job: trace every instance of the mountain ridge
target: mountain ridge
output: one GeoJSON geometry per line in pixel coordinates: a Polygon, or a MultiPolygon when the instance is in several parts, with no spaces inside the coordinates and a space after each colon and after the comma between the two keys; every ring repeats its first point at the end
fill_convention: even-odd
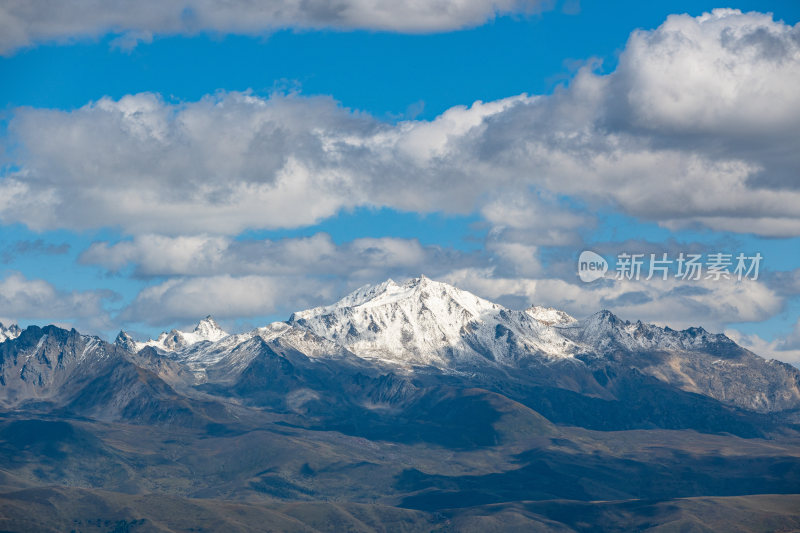
{"type": "MultiPolygon", "coordinates": [[[[712,334],[698,326],[679,331],[651,324],[623,320],[605,309],[579,320],[557,309],[532,306],[523,310],[511,310],[453,286],[422,276],[400,283],[391,280],[358,288],[335,303],[295,312],[284,322],[278,322],[242,334],[222,336],[216,341],[186,332],[163,333],[157,340],[135,343],[122,331],[116,343],[130,351],[149,345],[177,360],[187,363],[202,381],[205,366],[219,364],[233,346],[257,335],[270,341],[308,336],[298,351],[318,353],[315,357],[338,353],[340,358],[358,359],[401,373],[434,371],[478,376],[477,383],[491,375],[524,372],[532,381],[545,385],[549,380],[557,386],[585,393],[604,395],[609,385],[597,382],[594,373],[607,373],[607,367],[636,368],[644,374],[688,392],[702,394],[735,406],[763,413],[800,408],[800,371],[791,366],[764,359],[743,348],[723,334],[712,334]],[[176,336],[180,342],[165,342],[176,336]]],[[[230,365],[239,364],[228,357],[230,365]]]]}
{"type": "Polygon", "coordinates": [[[728,405],[761,413],[800,410],[800,369],[766,360],[741,347],[723,334],[712,334],[699,327],[679,331],[646,323],[623,321],[606,309],[578,320],[560,310],[533,306],[524,310],[511,310],[445,283],[421,276],[399,284],[392,280],[359,288],[335,303],[293,313],[286,322],[277,322],[244,333],[230,334],[224,331],[209,314],[190,331],[171,330],[142,343],[121,330],[114,345],[128,354],[139,354],[148,349],[151,356],[139,357],[137,364],[154,372],[173,387],[193,392],[200,385],[216,390],[224,383],[235,383],[269,352],[270,372],[301,372],[306,377],[286,379],[295,384],[315,382],[314,368],[341,366],[345,373],[393,374],[411,379],[449,375],[466,383],[507,394],[519,401],[529,397],[528,387],[551,387],[588,397],[615,399],[625,387],[645,387],[643,378],[652,379],[685,392],[703,395],[728,405]]]}
{"type": "MultiPolygon", "coordinates": [[[[736,346],[731,340],[693,327],[681,332],[619,319],[607,311],[577,320],[551,309],[511,310],[430,280],[363,290],[339,306],[294,316],[293,324],[280,322],[213,340],[197,326],[177,338],[192,341],[138,346],[130,335],[119,334],[116,344],[54,326],[30,326],[0,347],[0,484],[17,490],[0,495],[0,514],[9,515],[2,501],[12,499],[16,509],[30,509],[31,495],[15,500],[20,488],[59,485],[71,491],[101,487],[119,494],[151,494],[153,502],[171,497],[210,498],[215,502],[285,503],[347,501],[409,509],[470,515],[479,506],[539,506],[557,520],[565,500],[592,506],[599,500],[663,500],[708,495],[782,494],[796,492],[800,475],[797,372],[786,365],[770,363],[736,346]],[[429,364],[413,358],[425,343],[397,344],[405,327],[444,334],[425,339],[439,351],[429,364]],[[392,341],[378,358],[373,353],[383,340],[392,341]],[[541,346],[558,347],[561,355],[548,354],[541,346]]],[[[120,528],[146,527],[139,513],[118,518],[120,528]]],[[[107,515],[105,510],[87,507],[81,520],[107,515]]]]}

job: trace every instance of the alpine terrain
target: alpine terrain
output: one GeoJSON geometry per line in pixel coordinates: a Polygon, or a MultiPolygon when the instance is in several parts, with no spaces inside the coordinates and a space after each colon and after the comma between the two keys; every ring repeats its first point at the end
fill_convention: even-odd
{"type": "Polygon", "coordinates": [[[56,327],[0,327],[0,531],[435,531],[744,530],[767,531],[800,529],[800,369],[751,353],[725,336],[694,327],[682,331],[621,319],[606,310],[578,318],[552,308],[509,309],[452,286],[422,276],[399,284],[391,280],[359,289],[335,303],[293,313],[287,320],[242,333],[228,334],[209,315],[189,331],[170,330],[151,340],[138,340],[122,330],[114,342],[56,327]]]}

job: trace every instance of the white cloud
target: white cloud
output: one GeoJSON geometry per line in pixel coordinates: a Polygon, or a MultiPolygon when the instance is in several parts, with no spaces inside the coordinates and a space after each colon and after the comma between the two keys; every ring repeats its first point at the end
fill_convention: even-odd
{"type": "Polygon", "coordinates": [[[579,317],[587,316],[602,309],[608,309],[623,318],[665,325],[678,329],[699,325],[713,331],[722,331],[726,324],[733,322],[763,321],[781,311],[784,299],[762,283],[749,280],[738,281],[712,280],[688,281],[672,279],[632,280],[614,280],[610,273],[605,280],[583,283],[544,277],[496,277],[493,269],[466,268],[451,272],[443,279],[489,299],[502,300],[512,297],[526,301],[528,305],[552,306],[579,317]]]}
{"type": "Polygon", "coordinates": [[[800,30],[759,14],[722,10],[700,17],[672,16],[656,30],[633,33],[614,73],[602,77],[584,67],[567,88],[545,97],[522,95],[492,102],[453,107],[432,121],[409,120],[393,124],[342,107],[330,98],[289,96],[256,97],[246,93],[222,93],[189,103],[170,103],[153,94],[137,94],[114,100],[105,98],[73,111],[18,108],[10,122],[9,171],[0,182],[0,219],[6,223],[22,222],[35,229],[119,227],[132,238],[116,243],[94,243],[80,259],[116,272],[132,265],[139,277],[173,277],[143,290],[120,317],[150,323],[190,319],[209,312],[225,317],[264,315],[330,301],[358,284],[422,273],[457,283],[486,297],[557,306],[580,316],[605,307],[623,316],[682,327],[699,324],[719,331],[726,323],[763,320],[777,313],[784,300],[764,283],[602,282],[585,286],[541,264],[541,246],[580,244],[583,229],[594,224],[592,210],[615,210],[673,228],[699,224],[715,229],[775,236],[800,235],[800,196],[795,170],[800,167],[800,95],[800,30]],[[382,206],[417,212],[480,213],[489,228],[484,254],[471,255],[404,239],[358,239],[337,246],[326,234],[274,241],[236,240],[231,237],[248,228],[303,227],[355,206],[382,206]]]}
{"type": "Polygon", "coordinates": [[[312,223],[362,199],[352,187],[351,178],[325,162],[329,157],[319,139],[329,130],[340,127],[349,132],[375,126],[373,120],[348,113],[327,99],[276,98],[268,101],[234,93],[220,98],[209,97],[191,105],[168,105],[155,95],[139,94],[116,101],[105,99],[73,112],[20,109],[11,128],[36,160],[20,172],[7,177],[1,186],[6,201],[0,200],[0,211],[4,220],[20,220],[34,228],[65,227],[78,229],[117,224],[132,233],[161,229],[175,234],[205,231],[221,234],[237,233],[247,227],[289,227],[312,223]],[[36,130],[45,125],[48,131],[38,140],[36,130]]]}
{"type": "Polygon", "coordinates": [[[488,185],[480,172],[466,174],[460,170],[459,135],[449,137],[437,128],[440,121],[459,132],[480,128],[484,115],[506,109],[525,97],[451,110],[432,122],[404,122],[396,127],[339,107],[331,99],[282,96],[264,99],[233,92],[188,104],[168,104],[155,95],[141,93],[114,101],[106,98],[72,112],[52,110],[18,109],[9,129],[25,148],[17,153],[23,166],[0,183],[0,216],[5,222],[20,221],[37,230],[56,227],[78,229],[120,225],[128,233],[197,233],[236,234],[247,228],[297,227],[312,224],[349,207],[369,205],[390,206],[405,210],[467,212],[474,210],[476,198],[488,185]]]}
{"type": "Polygon", "coordinates": [[[425,33],[453,30],[481,24],[501,14],[534,12],[543,4],[533,0],[437,0],[400,2],[389,0],[281,0],[265,2],[238,0],[219,2],[208,0],[141,0],[134,2],[115,0],[79,0],[66,3],[43,0],[7,0],[0,7],[0,54],[7,54],[18,48],[41,42],[55,41],[59,42],[95,37],[108,33],[123,33],[114,44],[124,48],[135,46],[138,41],[149,42],[153,35],[190,34],[205,32],[257,35],[283,28],[331,28],[345,30],[362,29],[414,33],[425,33]]]}
{"type": "Polygon", "coordinates": [[[656,31],[636,31],[631,35],[612,80],[612,91],[630,124],[642,129],[661,132],[672,131],[678,134],[713,134],[728,137],[751,137],[753,133],[781,136],[795,131],[800,114],[800,93],[795,89],[800,83],[800,30],[775,22],[770,14],[750,13],[744,14],[734,9],[716,9],[697,18],[686,15],[671,15],[656,31]]]}
{"type": "MultiPolygon", "coordinates": [[[[601,309],[608,309],[622,318],[666,325],[676,329],[699,326],[719,333],[730,323],[763,321],[773,316],[783,308],[784,300],[778,293],[757,281],[724,281],[703,280],[694,282],[679,280],[620,281],[609,279],[586,283],[550,277],[538,264],[535,251],[522,247],[515,250],[534,263],[529,272],[514,272],[510,277],[498,274],[503,268],[496,266],[452,266],[449,270],[434,277],[491,300],[516,308],[532,305],[552,306],[579,317],[587,316],[601,309]]],[[[270,274],[215,274],[181,275],[145,288],[116,318],[124,322],[138,322],[161,327],[170,323],[187,323],[209,313],[221,319],[237,319],[270,315],[286,316],[299,309],[331,303],[358,286],[383,281],[393,269],[395,279],[403,279],[426,272],[423,259],[409,267],[381,269],[377,264],[358,269],[359,258],[349,253],[335,252],[330,263],[340,259],[344,264],[327,274],[297,262],[297,272],[292,272],[289,262],[270,274]]],[[[499,253],[495,260],[519,265],[518,257],[509,258],[499,253]]],[[[774,352],[795,349],[785,343],[771,347],[774,352]]],[[[753,351],[765,356],[771,353],[759,347],[753,351]]]]}
{"type": "Polygon", "coordinates": [[[114,243],[96,242],[81,254],[79,261],[84,264],[96,264],[112,272],[118,272],[130,265],[135,265],[134,275],[139,277],[240,275],[302,275],[346,278],[352,282],[366,282],[394,275],[412,276],[421,273],[438,274],[454,266],[473,263],[478,259],[471,255],[433,245],[423,246],[417,239],[385,238],[361,238],[337,245],[328,234],[319,233],[309,237],[289,238],[274,240],[236,240],[226,237],[140,235],[131,240],[114,243]]]}
{"type": "MultiPolygon", "coordinates": [[[[718,10],[700,17],[671,16],[659,29],[632,33],[614,73],[601,76],[584,67],[569,86],[550,96],[519,96],[451,108],[433,121],[409,120],[394,124],[342,107],[330,98],[289,96],[257,97],[247,93],[222,93],[193,102],[173,103],[149,93],[96,101],[74,111],[16,108],[9,124],[6,176],[0,179],[0,220],[37,229],[118,227],[132,238],[116,243],[94,243],[80,259],[116,272],[133,264],[138,277],[172,277],[144,289],[120,317],[150,324],[193,319],[209,312],[225,318],[271,314],[332,301],[358,284],[422,273],[451,282],[489,298],[557,306],[579,316],[607,307],[624,317],[684,327],[699,324],[719,331],[726,323],[764,320],[780,310],[783,293],[762,283],[608,282],[580,284],[540,263],[541,246],[580,244],[582,229],[595,223],[591,211],[614,210],[673,228],[699,224],[713,229],[773,236],[800,236],[800,91],[800,27],[791,27],[763,14],[718,10]],[[328,235],[270,241],[232,239],[246,228],[304,227],[355,206],[383,206],[416,212],[479,213],[490,228],[485,253],[477,256],[404,239],[357,239],[337,246],[328,235]]],[[[169,22],[174,5],[166,2],[123,23],[107,16],[106,4],[95,4],[97,18],[82,19],[64,6],[51,14],[22,13],[36,2],[0,7],[0,40],[7,48],[70,35],[95,35],[111,27],[134,39],[160,33],[218,30],[248,33],[274,27],[258,19],[237,27],[238,4],[228,4],[229,12],[186,11],[181,23],[169,22]]],[[[48,283],[12,274],[0,283],[2,314],[34,318],[103,316],[104,292],[62,292],[48,283]]],[[[379,27],[382,9],[442,9],[439,17],[394,30],[423,31],[440,20],[477,22],[519,4],[462,2],[448,12],[445,4],[338,4],[333,15],[312,19],[283,13],[282,25],[353,27],[379,27]]],[[[749,343],[787,356],[798,346],[751,337],[749,343]]]]}
{"type": "Polygon", "coordinates": [[[98,264],[110,271],[116,272],[131,264],[136,264],[139,273],[146,276],[171,275],[186,273],[195,273],[199,270],[218,270],[217,266],[225,260],[225,253],[231,241],[227,238],[203,236],[191,236],[167,237],[155,235],[144,235],[133,241],[123,241],[113,245],[103,242],[94,243],[80,255],[79,262],[86,264],[98,264]]]}
{"type": "Polygon", "coordinates": [[[517,192],[513,194],[497,194],[481,207],[481,216],[491,225],[490,236],[492,241],[504,242],[526,243],[536,245],[567,246],[581,243],[580,231],[595,226],[595,220],[589,215],[558,204],[555,199],[537,196],[527,192],[517,192]]]}
{"type": "Polygon", "coordinates": [[[209,313],[224,319],[277,315],[286,316],[301,308],[330,303],[359,286],[392,278],[403,279],[424,273],[516,309],[533,304],[557,307],[577,316],[584,316],[606,308],[626,319],[647,321],[679,328],[699,325],[720,332],[730,323],[764,321],[784,308],[782,292],[760,281],[712,280],[688,281],[672,279],[617,281],[610,272],[605,280],[582,284],[577,279],[574,263],[542,263],[537,245],[489,239],[484,253],[468,253],[436,246],[424,246],[415,240],[391,238],[364,238],[336,245],[325,233],[308,237],[271,240],[239,240],[212,236],[178,237],[144,235],[116,243],[97,242],[81,255],[80,261],[115,271],[134,265],[137,277],[169,278],[146,288],[118,316],[119,321],[158,324],[190,322],[209,313]]]}
{"type": "Polygon", "coordinates": [[[39,279],[29,279],[17,272],[13,272],[0,279],[0,307],[4,316],[11,318],[4,324],[14,321],[43,319],[60,321],[60,323],[74,323],[79,327],[84,325],[94,330],[108,327],[109,321],[108,313],[104,308],[104,303],[118,298],[113,292],[106,290],[76,291],[67,291],[59,290],[47,281],[39,279]]]}
{"type": "Polygon", "coordinates": [[[320,299],[330,301],[334,296],[334,287],[309,278],[286,276],[241,276],[219,275],[172,279],[143,289],[129,306],[124,309],[119,317],[123,321],[144,323],[154,326],[162,326],[167,323],[190,321],[209,313],[221,319],[262,316],[285,310],[288,302],[303,307],[318,303],[320,299]]]}
{"type": "Polygon", "coordinates": [[[756,334],[745,334],[735,329],[726,330],[726,334],[738,344],[763,357],[776,359],[800,367],[800,322],[797,322],[790,333],[783,337],[778,337],[770,341],[764,339],[760,336],[756,334]]]}
{"type": "Polygon", "coordinates": [[[134,276],[142,278],[169,278],[142,289],[134,301],[125,307],[117,318],[124,322],[142,322],[154,325],[189,322],[210,313],[220,319],[289,314],[302,308],[330,303],[359,286],[392,277],[403,279],[423,274],[437,276],[458,266],[485,264],[486,257],[431,245],[425,246],[415,239],[385,238],[362,238],[336,245],[328,234],[320,233],[313,236],[275,240],[240,240],[215,236],[181,236],[141,235],[118,243],[96,242],[82,253],[79,259],[80,263],[98,265],[115,273],[134,265],[134,276]]]}
{"type": "Polygon", "coordinates": [[[9,125],[12,169],[0,183],[0,219],[6,223],[21,222],[35,229],[118,226],[128,233],[235,235],[247,228],[303,227],[355,206],[383,206],[416,212],[482,213],[508,240],[536,245],[574,239],[589,218],[552,199],[573,198],[590,210],[616,210],[672,228],[701,224],[714,229],[774,236],[800,235],[800,196],[795,170],[800,167],[800,97],[795,90],[800,79],[800,30],[761,14],[719,10],[700,17],[672,16],[655,31],[633,33],[614,73],[603,77],[583,68],[568,88],[546,97],[520,96],[450,109],[432,121],[408,121],[392,124],[340,107],[332,99],[277,96],[267,99],[243,93],[223,93],[191,103],[172,104],[150,93],[128,96],[116,101],[106,98],[71,112],[23,108],[15,110],[9,125]]]}

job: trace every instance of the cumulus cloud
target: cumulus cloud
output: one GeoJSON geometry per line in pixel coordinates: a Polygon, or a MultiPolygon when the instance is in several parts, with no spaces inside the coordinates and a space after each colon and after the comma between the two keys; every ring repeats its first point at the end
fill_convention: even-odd
{"type": "Polygon", "coordinates": [[[547,246],[567,246],[582,243],[581,231],[595,227],[596,222],[592,216],[559,203],[556,198],[547,198],[524,191],[510,194],[496,194],[482,206],[480,212],[483,218],[490,226],[490,237],[492,242],[506,242],[547,246]]]}
{"type": "Polygon", "coordinates": [[[288,303],[304,307],[313,305],[321,300],[330,301],[334,295],[335,287],[307,277],[277,276],[233,276],[227,275],[175,278],[143,289],[131,303],[120,314],[118,318],[123,321],[144,323],[153,326],[162,326],[169,323],[190,321],[209,312],[219,319],[263,316],[286,310],[288,303]]]}
{"type": "MultiPolygon", "coordinates": [[[[74,111],[16,108],[9,123],[4,176],[0,181],[0,220],[37,229],[118,227],[131,238],[93,244],[79,259],[117,273],[130,267],[139,278],[168,277],[143,291],[121,315],[126,320],[154,323],[190,319],[209,312],[225,317],[263,315],[331,301],[360,283],[427,273],[494,300],[553,305],[580,316],[606,307],[626,318],[721,330],[726,323],[764,320],[780,310],[784,293],[772,282],[602,282],[580,285],[572,275],[573,264],[541,264],[541,248],[580,244],[597,211],[618,212],[673,228],[693,226],[770,236],[800,236],[800,192],[796,172],[800,165],[800,30],[762,14],[719,9],[699,17],[672,15],[657,30],[633,32],[613,73],[600,76],[588,66],[580,70],[569,85],[548,96],[521,95],[449,109],[434,120],[382,121],[365,113],[343,108],[330,98],[281,95],[264,98],[245,93],[219,93],[194,102],[171,102],[149,93],[101,99],[74,111]],[[272,241],[234,239],[246,228],[300,228],[360,205],[418,212],[479,213],[488,230],[484,254],[472,255],[400,239],[358,239],[338,245],[326,235],[272,241]]],[[[786,278],[781,282],[793,288],[797,280],[786,278]]]]}
{"type": "Polygon", "coordinates": [[[515,309],[540,304],[559,308],[579,317],[607,308],[625,319],[646,321],[679,328],[701,325],[712,331],[722,331],[729,323],[765,321],[783,309],[784,297],[758,280],[616,280],[611,277],[591,283],[580,283],[574,274],[575,264],[542,266],[535,246],[508,243],[479,255],[421,247],[417,242],[394,239],[360,239],[337,247],[322,233],[310,238],[244,243],[229,241],[208,257],[202,246],[182,248],[186,252],[176,261],[164,262],[150,254],[162,247],[165,237],[148,237],[111,245],[100,243],[85,253],[83,260],[117,269],[134,262],[142,275],[172,276],[145,289],[119,315],[118,320],[158,325],[192,321],[209,312],[222,319],[288,314],[303,308],[330,303],[357,287],[389,278],[404,279],[424,273],[515,309]]]}
{"type": "Polygon", "coordinates": [[[800,320],[790,333],[784,336],[779,336],[772,340],[767,340],[756,334],[746,334],[734,329],[729,329],[725,333],[736,342],[742,346],[764,357],[776,359],[800,367],[800,320]]]}
{"type": "Polygon", "coordinates": [[[17,272],[13,272],[0,279],[0,307],[4,317],[10,317],[13,321],[42,319],[57,320],[61,323],[74,323],[79,326],[84,325],[93,330],[108,328],[109,318],[103,304],[117,298],[116,294],[108,290],[68,291],[59,290],[47,281],[39,279],[29,279],[17,272]]]}
{"type": "Polygon", "coordinates": [[[257,35],[283,28],[331,28],[343,30],[360,29],[414,33],[425,33],[453,30],[481,24],[501,14],[533,12],[542,7],[542,2],[534,0],[440,0],[401,2],[389,0],[282,0],[263,2],[240,0],[217,2],[206,0],[144,0],[133,2],[114,0],[82,0],[65,3],[42,0],[9,0],[0,5],[0,54],[7,54],[18,48],[41,42],[53,41],[62,42],[80,38],[95,37],[111,32],[122,34],[115,43],[122,47],[130,47],[141,41],[149,42],[154,35],[193,34],[204,32],[257,35]]]}
{"type": "Polygon", "coordinates": [[[769,143],[795,130],[800,111],[800,96],[793,88],[800,80],[798,61],[800,42],[800,29],[775,22],[770,14],[742,13],[732,9],[717,9],[696,18],[685,15],[672,15],[655,31],[636,31],[630,37],[611,83],[618,105],[618,119],[642,130],[699,136],[710,134],[731,138],[750,138],[753,132],[767,136],[769,143]]]}
{"type": "MultiPolygon", "coordinates": [[[[608,309],[624,319],[641,320],[680,329],[693,326],[702,326],[712,331],[723,331],[728,323],[763,321],[781,311],[784,300],[759,281],[716,281],[706,280],[691,282],[678,280],[622,281],[608,279],[587,284],[550,277],[542,271],[539,277],[501,277],[494,266],[454,268],[436,278],[513,308],[541,305],[556,307],[581,318],[602,309],[608,309]]],[[[209,312],[219,319],[234,319],[272,315],[288,316],[293,311],[333,302],[358,286],[384,279],[380,277],[367,278],[358,273],[350,275],[338,273],[328,276],[303,272],[302,266],[297,273],[178,276],[145,288],[116,318],[123,322],[136,322],[162,327],[166,324],[190,322],[209,312]]],[[[412,276],[408,270],[399,270],[394,279],[405,279],[412,276]]],[[[760,355],[771,353],[753,348],[760,355]]],[[[789,348],[773,346],[772,351],[789,348]]]]}
{"type": "Polygon", "coordinates": [[[328,234],[320,233],[308,237],[273,240],[237,240],[226,237],[210,236],[181,236],[143,235],[117,243],[95,242],[79,256],[80,263],[99,265],[111,272],[117,272],[133,264],[136,277],[240,275],[301,275],[345,278],[353,282],[366,282],[393,275],[410,276],[422,273],[437,275],[457,266],[469,265],[482,261],[477,255],[433,245],[423,246],[417,239],[383,238],[361,238],[337,245],[328,234]]]}
{"type": "Polygon", "coordinates": [[[328,234],[320,233],[313,236],[272,240],[237,239],[217,236],[182,236],[144,235],[114,243],[96,242],[81,254],[79,261],[84,264],[98,265],[112,273],[133,267],[133,276],[146,280],[159,279],[155,284],[145,288],[119,315],[118,320],[160,325],[192,321],[209,313],[221,319],[274,315],[286,315],[302,308],[330,303],[357,287],[390,277],[403,279],[421,274],[439,276],[457,267],[486,265],[488,260],[484,254],[465,252],[433,245],[422,245],[417,239],[383,238],[360,238],[337,245],[328,234]]]}
{"type": "Polygon", "coordinates": [[[130,233],[234,235],[246,228],[294,227],[312,224],[353,206],[382,206],[417,212],[481,213],[509,240],[534,246],[573,240],[591,217],[571,209],[563,199],[577,200],[589,212],[600,209],[616,210],[672,228],[702,225],[713,229],[773,236],[800,235],[800,192],[795,170],[800,167],[800,98],[796,89],[800,80],[800,30],[762,14],[719,9],[700,17],[670,16],[658,29],[632,33],[615,72],[604,76],[584,67],[567,87],[550,96],[518,96],[492,102],[453,107],[432,121],[410,120],[392,124],[340,106],[329,98],[277,95],[266,99],[243,93],[222,93],[189,103],[170,103],[151,93],[100,100],[73,111],[16,108],[9,124],[10,167],[0,185],[0,220],[22,222],[35,229],[117,226],[130,233]]]}
{"type": "Polygon", "coordinates": [[[476,196],[488,187],[481,171],[463,173],[456,145],[460,139],[481,126],[485,117],[527,99],[523,97],[451,109],[432,122],[405,122],[396,127],[339,107],[331,99],[278,96],[266,100],[237,92],[209,97],[191,104],[168,104],[156,95],[138,94],[115,101],[106,98],[73,112],[18,108],[8,130],[23,148],[16,151],[23,168],[9,173],[0,184],[0,216],[5,222],[20,221],[35,229],[57,227],[79,229],[118,225],[128,232],[236,234],[246,228],[296,227],[314,223],[345,208],[362,205],[391,206],[402,210],[468,212],[475,208],[476,196]]]}
{"type": "Polygon", "coordinates": [[[490,299],[497,300],[525,301],[529,304],[549,306],[564,310],[579,318],[606,308],[624,319],[644,321],[668,326],[677,329],[700,325],[712,331],[723,331],[725,324],[733,322],[762,321],[782,310],[783,299],[762,283],[750,280],[707,280],[689,281],[672,279],[630,280],[615,280],[610,277],[590,283],[571,282],[564,279],[544,277],[532,278],[496,276],[492,268],[479,269],[468,268],[452,271],[444,280],[490,299]]]}
{"type": "MultiPolygon", "coordinates": [[[[518,310],[531,305],[553,306],[580,317],[607,308],[625,319],[652,322],[676,328],[699,326],[720,332],[730,323],[763,321],[783,310],[785,294],[765,281],[741,280],[615,280],[610,272],[605,279],[586,284],[577,280],[575,260],[542,263],[539,247],[519,242],[493,241],[489,235],[485,250],[471,253],[435,246],[426,246],[413,239],[365,238],[337,244],[324,232],[311,236],[276,240],[242,240],[216,236],[173,237],[147,234],[114,243],[98,242],[82,253],[79,261],[117,272],[133,267],[135,276],[152,282],[115,319],[164,327],[171,323],[188,323],[209,313],[221,319],[275,316],[287,317],[292,311],[333,302],[359,286],[379,282],[391,277],[400,280],[423,273],[518,310]]],[[[705,252],[694,243],[685,248],[670,244],[683,250],[705,252]]],[[[639,241],[627,241],[628,249],[639,252],[639,241]]],[[[663,250],[653,243],[644,243],[658,252],[663,250]]]]}
{"type": "Polygon", "coordinates": [[[210,97],[189,105],[171,105],[152,94],[139,94],[114,101],[106,98],[74,112],[28,109],[19,109],[11,129],[33,159],[24,169],[7,177],[1,186],[5,194],[0,206],[4,221],[19,220],[34,228],[65,227],[74,229],[116,225],[134,233],[159,229],[179,234],[209,231],[221,234],[237,233],[247,227],[290,227],[312,223],[364,198],[353,191],[353,178],[325,161],[332,155],[322,142],[332,129],[355,132],[376,127],[374,120],[349,113],[325,98],[279,98],[265,100],[241,94],[210,97]],[[36,141],[37,128],[46,127],[45,138],[36,141]]]}

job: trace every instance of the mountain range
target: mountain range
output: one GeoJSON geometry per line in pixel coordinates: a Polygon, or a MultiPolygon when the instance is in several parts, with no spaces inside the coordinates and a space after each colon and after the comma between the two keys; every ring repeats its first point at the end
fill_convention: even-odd
{"type": "Polygon", "coordinates": [[[681,330],[622,320],[606,310],[578,319],[556,309],[537,307],[514,311],[452,286],[422,276],[399,284],[391,280],[359,289],[334,304],[292,313],[287,321],[229,335],[209,315],[190,331],[173,330],[142,342],[121,330],[114,343],[55,326],[0,329],[0,530],[32,529],[32,512],[45,498],[57,512],[39,514],[38,530],[62,530],[67,521],[163,531],[178,530],[173,510],[193,507],[234,531],[235,513],[274,520],[276,530],[530,530],[588,530],[600,520],[623,530],[681,526],[732,527],[755,512],[772,527],[800,528],[800,369],[758,356],[725,337],[697,327],[681,330]],[[171,504],[155,510],[137,503],[147,494],[163,494],[171,504]],[[695,516],[685,509],[694,507],[706,509],[695,516]]]}

